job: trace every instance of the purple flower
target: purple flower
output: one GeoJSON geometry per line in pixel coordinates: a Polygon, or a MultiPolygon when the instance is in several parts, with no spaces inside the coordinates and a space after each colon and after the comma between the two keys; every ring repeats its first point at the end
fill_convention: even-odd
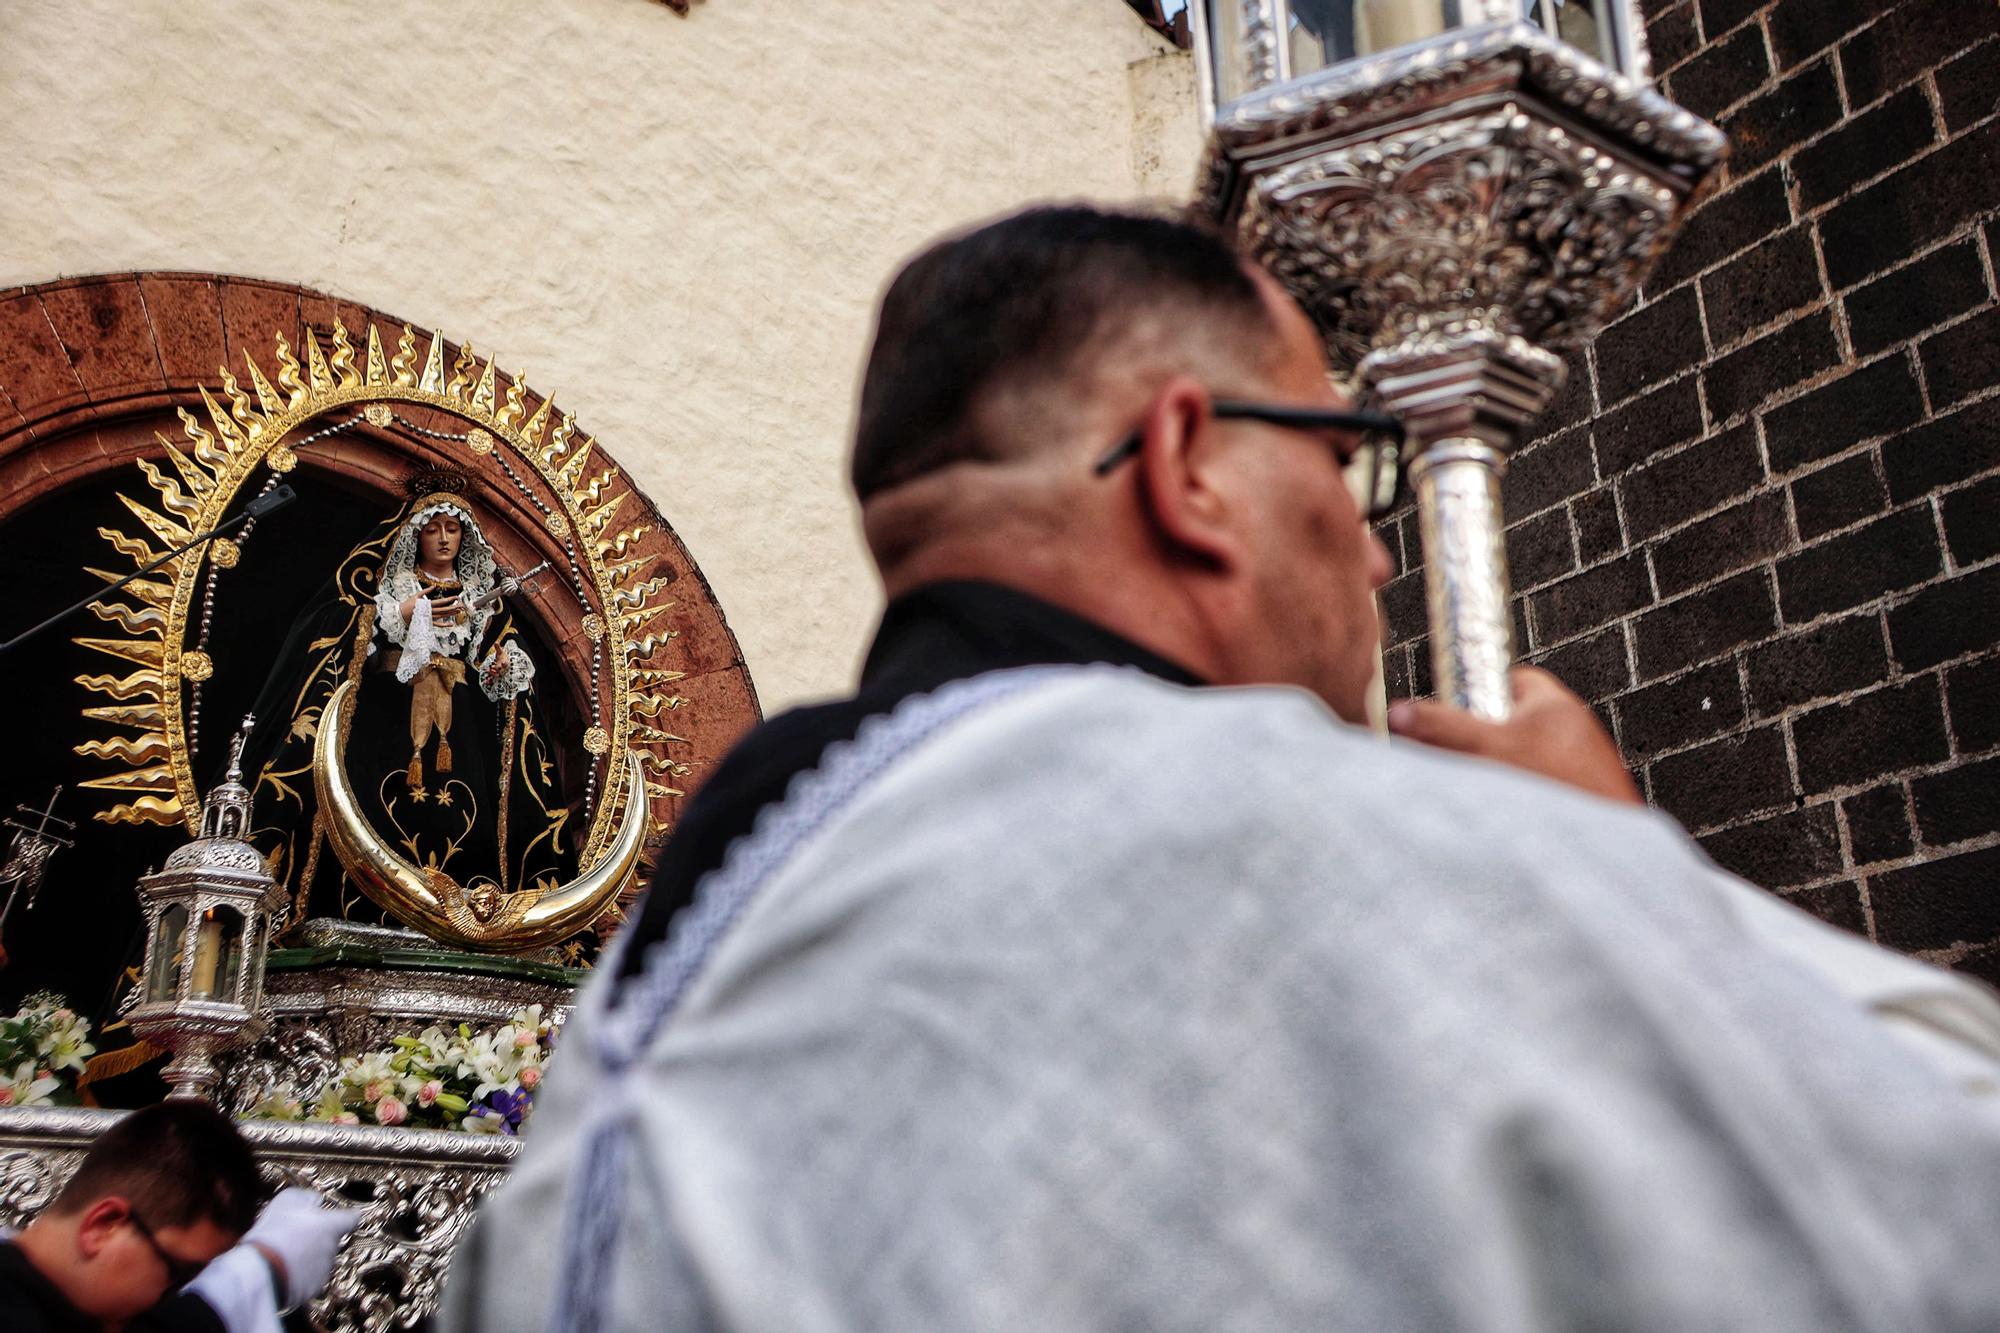
{"type": "Polygon", "coordinates": [[[525,1116],[532,1105],[533,1098],[530,1093],[498,1089],[489,1094],[484,1107],[478,1113],[498,1116],[502,1122],[501,1132],[511,1135],[517,1133],[525,1116]]]}

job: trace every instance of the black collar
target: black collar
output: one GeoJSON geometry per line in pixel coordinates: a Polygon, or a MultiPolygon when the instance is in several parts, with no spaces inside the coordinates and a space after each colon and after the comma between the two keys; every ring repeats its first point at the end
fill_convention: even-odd
{"type": "Polygon", "coordinates": [[[646,946],[665,937],[674,914],[691,899],[700,878],[720,863],[730,843],[750,829],[763,806],[782,799],[794,774],[815,767],[827,745],[854,737],[865,718],[890,711],[904,698],[990,671],[1023,666],[1101,663],[1133,667],[1181,686],[1204,683],[1183,667],[1087,619],[1031,595],[992,582],[956,581],[927,585],[903,595],[887,607],[864,666],[859,690],[849,699],[791,710],[759,725],[738,743],[688,804],[661,856],[645,897],[626,929],[632,934],[619,975],[628,978],[640,968],[646,946]]]}
{"type": "Polygon", "coordinates": [[[858,698],[893,695],[889,705],[912,693],[928,692],[943,684],[991,670],[1034,665],[1103,663],[1132,666],[1178,684],[1197,685],[1202,681],[1187,669],[1081,616],[1033,596],[999,584],[975,581],[955,581],[926,585],[900,597],[886,609],[864,666],[858,698]]]}

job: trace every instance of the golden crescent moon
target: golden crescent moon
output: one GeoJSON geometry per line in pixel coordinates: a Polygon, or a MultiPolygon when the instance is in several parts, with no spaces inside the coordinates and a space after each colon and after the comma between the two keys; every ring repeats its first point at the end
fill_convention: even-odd
{"type": "Polygon", "coordinates": [[[614,837],[596,864],[569,882],[546,892],[519,891],[472,901],[465,887],[438,871],[423,871],[398,855],[373,828],[362,811],[341,760],[350,724],[353,681],[339,685],[324,708],[314,741],[313,772],[321,822],[338,861],[369,897],[399,920],[445,943],[486,951],[519,951],[560,941],[583,930],[608,909],[636,874],[647,821],[642,757],[627,752],[621,787],[606,793],[610,801],[625,796],[623,816],[614,837]]]}

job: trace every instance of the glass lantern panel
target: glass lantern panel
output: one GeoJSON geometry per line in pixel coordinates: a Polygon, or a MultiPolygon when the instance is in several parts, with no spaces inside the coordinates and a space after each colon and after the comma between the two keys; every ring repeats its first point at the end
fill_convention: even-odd
{"type": "Polygon", "coordinates": [[[1610,10],[1612,5],[1623,4],[1626,0],[1522,0],[1523,16],[1557,38],[1615,69],[1621,68],[1623,63],[1618,54],[1614,23],[1610,10]]]}
{"type": "Polygon", "coordinates": [[[231,1001],[236,998],[238,964],[240,959],[244,924],[242,916],[232,909],[220,907],[207,910],[199,922],[192,976],[189,991],[190,997],[231,1001]]]}
{"type": "Polygon", "coordinates": [[[179,969],[186,941],[188,913],[185,907],[177,904],[165,909],[156,920],[149,954],[149,967],[144,998],[146,1003],[171,1002],[176,998],[179,969]]]}
{"type": "Polygon", "coordinates": [[[1214,62],[1212,70],[1216,104],[1218,108],[1242,96],[1247,89],[1242,32],[1242,0],[1201,0],[1205,7],[1205,21],[1214,62]]]}
{"type": "Polygon", "coordinates": [[[1434,37],[1463,25],[1467,20],[1465,0],[1290,0],[1287,24],[1292,76],[1304,76],[1347,60],[1434,37]]]}

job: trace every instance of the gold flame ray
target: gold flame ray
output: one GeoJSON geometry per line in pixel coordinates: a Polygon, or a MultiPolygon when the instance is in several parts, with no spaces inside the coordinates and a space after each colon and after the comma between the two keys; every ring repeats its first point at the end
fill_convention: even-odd
{"type": "MultiPolygon", "coordinates": [[[[638,693],[683,676],[658,665],[641,665],[674,637],[674,631],[640,631],[670,606],[664,578],[640,578],[654,560],[634,547],[653,527],[644,521],[611,532],[629,490],[571,415],[542,396],[531,416],[525,408],[532,391],[518,374],[501,387],[494,363],[461,344],[451,356],[444,335],[434,332],[419,358],[417,334],[406,326],[379,330],[371,323],[357,334],[336,318],[329,332],[308,331],[297,351],[284,335],[276,337],[274,380],[246,353],[247,393],[226,366],[220,374],[223,401],[202,389],[200,414],[181,408],[182,440],[158,436],[167,467],[148,460],[139,469],[153,496],[148,502],[121,495],[139,530],[99,529],[111,549],[137,567],[191,536],[219,524],[286,438],[311,420],[378,402],[415,404],[442,410],[503,440],[534,471],[573,533],[589,596],[581,611],[599,616],[608,639],[604,725],[611,741],[579,864],[597,866],[624,835],[619,815],[632,791],[658,797],[616,757],[645,748],[644,766],[661,772],[675,765],[651,750],[685,742],[634,733],[661,708],[638,693]]],[[[131,769],[85,783],[98,789],[145,794],[94,814],[105,822],[197,825],[199,811],[184,709],[185,680],[181,670],[207,552],[178,559],[95,604],[96,615],[125,631],[125,638],[81,637],[75,642],[143,668],[137,672],[79,677],[79,684],[115,702],[84,709],[87,719],[122,729],[123,736],[84,742],[77,750],[94,759],[124,759],[131,769]]],[[[109,583],[119,576],[94,570],[109,583]]]]}

